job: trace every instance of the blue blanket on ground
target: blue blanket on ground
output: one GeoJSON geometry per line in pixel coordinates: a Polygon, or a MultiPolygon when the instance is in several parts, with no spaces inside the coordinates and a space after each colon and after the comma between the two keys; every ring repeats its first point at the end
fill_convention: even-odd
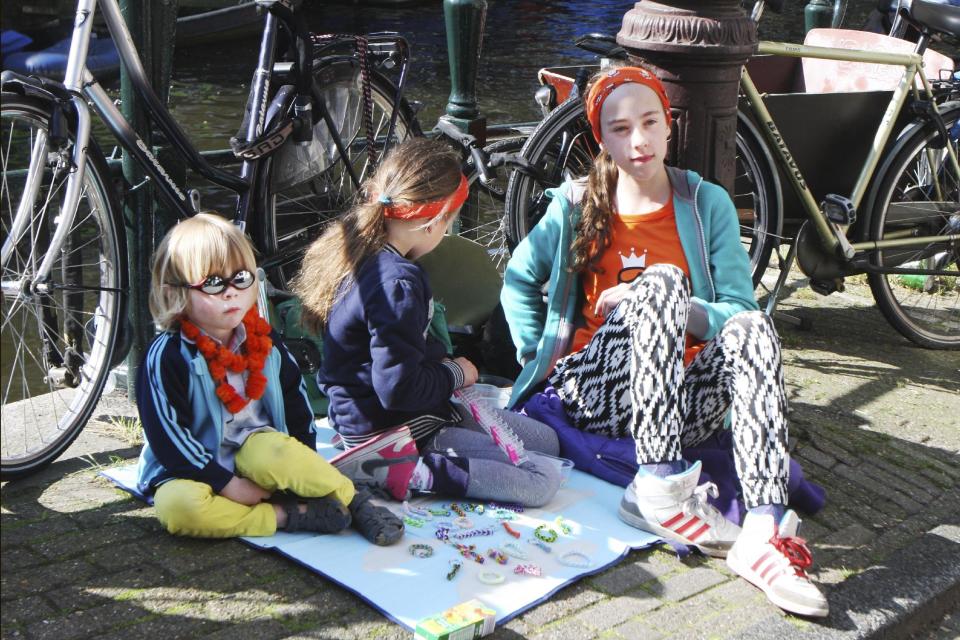
{"type": "MultiPolygon", "coordinates": [[[[436,536],[438,522],[452,521],[456,515],[435,517],[418,525],[408,523],[403,541],[390,547],[375,547],[351,530],[333,536],[304,533],[279,533],[270,537],[241,539],[257,549],[273,550],[346,588],[397,623],[412,630],[418,619],[476,597],[495,611],[498,625],[545,600],[561,588],[585,576],[594,574],[620,561],[631,550],[654,545],[659,538],[620,522],[616,513],[623,489],[575,469],[552,501],[543,508],[508,514],[486,505],[480,514],[474,504],[464,503],[473,526],[466,529],[451,528],[451,542],[474,546],[484,563],[463,557],[454,544],[442,542],[436,536]],[[489,548],[503,549],[507,543],[515,543],[527,559],[509,558],[503,566],[487,555],[489,548]],[[543,574],[539,576],[514,573],[518,565],[536,565],[543,574]],[[430,557],[422,558],[413,555],[419,548],[409,549],[412,544],[430,545],[430,557]],[[542,525],[541,536],[557,538],[543,547],[536,544],[535,530],[542,525]],[[514,539],[496,516],[513,516],[508,525],[521,536],[514,539]],[[462,565],[450,581],[447,577],[455,561],[462,565]],[[477,531],[490,530],[490,535],[467,535],[477,531]],[[559,516],[568,528],[566,533],[556,520],[559,516]]],[[[102,474],[143,500],[147,498],[136,490],[136,465],[108,469],[102,474]]],[[[318,430],[318,452],[328,459],[339,452],[330,444],[334,431],[324,428],[318,430]]],[[[414,506],[450,510],[450,500],[423,497],[411,502],[414,506]]],[[[391,502],[387,506],[402,516],[402,506],[391,502]]]]}

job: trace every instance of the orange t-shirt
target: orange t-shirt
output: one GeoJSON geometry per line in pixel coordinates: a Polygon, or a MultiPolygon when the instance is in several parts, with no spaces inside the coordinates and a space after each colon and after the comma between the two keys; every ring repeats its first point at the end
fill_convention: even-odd
{"type": "MultiPolygon", "coordinates": [[[[672,199],[660,209],[646,214],[632,215],[614,214],[611,221],[610,246],[604,250],[595,266],[600,268],[598,272],[587,270],[580,276],[584,292],[585,302],[582,308],[582,313],[587,325],[575,331],[571,352],[583,349],[605,319],[594,314],[596,303],[601,292],[618,284],[632,282],[650,265],[664,263],[676,265],[689,277],[689,269],[677,230],[672,199]]],[[[685,362],[689,363],[696,351],[691,351],[692,340],[688,334],[685,362]]]]}

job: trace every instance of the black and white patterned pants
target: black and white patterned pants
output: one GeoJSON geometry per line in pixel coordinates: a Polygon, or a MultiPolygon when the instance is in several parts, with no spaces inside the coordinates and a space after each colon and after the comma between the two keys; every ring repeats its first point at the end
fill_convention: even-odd
{"type": "Polygon", "coordinates": [[[789,468],[785,398],[779,339],[769,316],[758,311],[741,312],[731,317],[686,368],[683,363],[685,332],[690,301],[689,281],[680,269],[669,264],[652,265],[633,283],[631,295],[618,304],[584,348],[559,360],[549,379],[560,395],[569,418],[578,429],[614,437],[633,436],[640,465],[679,460],[682,447],[697,445],[723,426],[728,409],[731,414],[735,462],[748,509],[762,504],[787,504],[787,484],[789,468]]]}

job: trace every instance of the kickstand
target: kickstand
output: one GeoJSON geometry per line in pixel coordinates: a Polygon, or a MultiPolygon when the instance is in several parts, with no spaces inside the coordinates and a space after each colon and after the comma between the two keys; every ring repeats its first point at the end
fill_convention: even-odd
{"type": "Polygon", "coordinates": [[[810,323],[808,319],[804,318],[784,312],[775,310],[780,293],[792,267],[796,257],[797,247],[797,243],[795,239],[791,244],[787,254],[786,258],[782,258],[777,251],[780,272],[775,284],[768,297],[765,312],[775,318],[785,322],[796,328],[805,330],[810,328],[810,323]]]}

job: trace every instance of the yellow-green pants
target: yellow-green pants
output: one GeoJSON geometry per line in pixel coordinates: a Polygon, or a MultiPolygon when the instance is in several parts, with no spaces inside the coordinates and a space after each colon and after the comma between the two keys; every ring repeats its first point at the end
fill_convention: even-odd
{"type": "MultiPolygon", "coordinates": [[[[352,500],[355,492],[352,482],[315,452],[294,438],[276,431],[257,432],[247,438],[235,457],[236,474],[252,481],[267,491],[288,490],[302,497],[320,497],[331,495],[346,505],[352,500]]],[[[196,537],[223,538],[242,536],[268,536],[276,533],[277,523],[273,505],[265,502],[249,507],[219,495],[206,483],[183,479],[174,479],[164,483],[156,490],[154,502],[159,521],[172,534],[196,537]]]]}

